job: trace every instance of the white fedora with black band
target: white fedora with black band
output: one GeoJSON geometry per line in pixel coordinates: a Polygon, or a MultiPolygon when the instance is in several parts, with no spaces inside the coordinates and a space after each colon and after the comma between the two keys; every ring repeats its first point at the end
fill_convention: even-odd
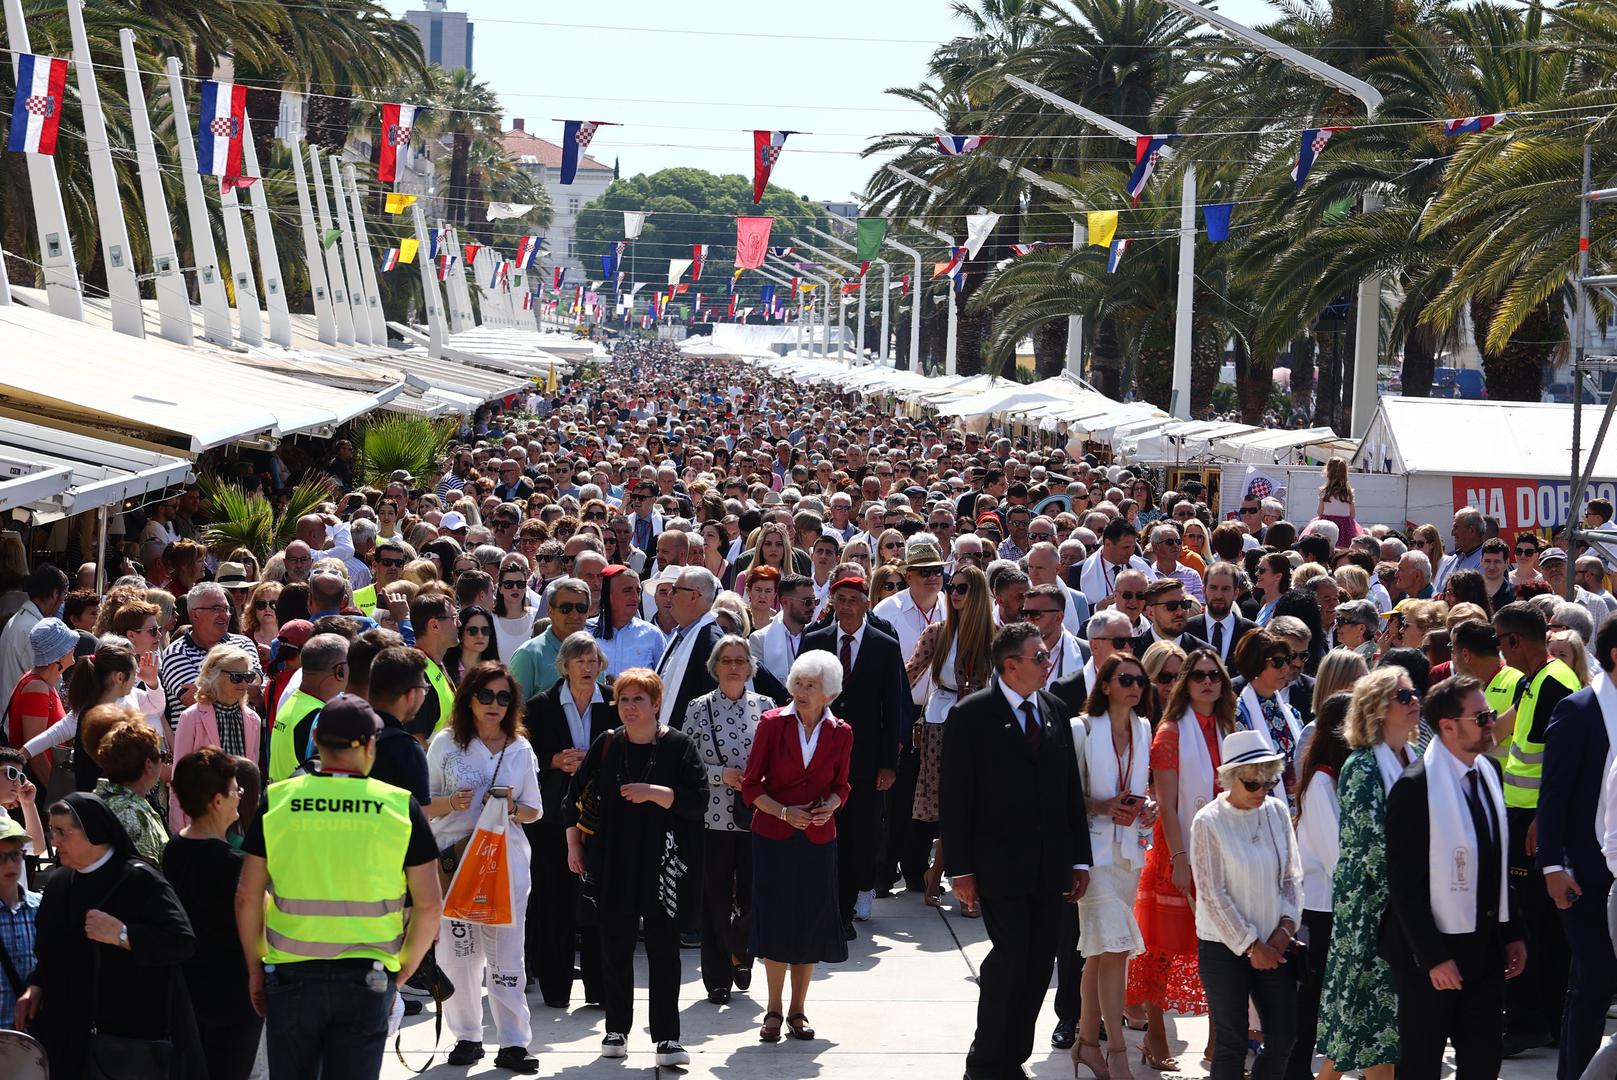
{"type": "Polygon", "coordinates": [[[1222,746],[1220,770],[1243,765],[1262,764],[1284,760],[1284,755],[1272,748],[1261,733],[1247,729],[1238,729],[1225,737],[1222,746]]]}

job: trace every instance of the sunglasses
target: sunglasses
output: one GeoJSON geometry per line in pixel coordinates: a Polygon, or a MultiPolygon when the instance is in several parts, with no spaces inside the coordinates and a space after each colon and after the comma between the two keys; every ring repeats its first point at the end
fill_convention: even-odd
{"type": "Polygon", "coordinates": [[[404,558],[390,559],[384,559],[376,560],[380,566],[395,569],[402,568],[405,564],[404,558]]]}
{"type": "Polygon", "coordinates": [[[1121,600],[1134,601],[1143,599],[1145,594],[1143,592],[1119,591],[1116,596],[1121,600]]]}
{"type": "Polygon", "coordinates": [[[491,628],[487,625],[469,624],[462,628],[462,633],[472,636],[485,637],[490,636],[491,632],[491,628]]]}
{"type": "Polygon", "coordinates": [[[1487,728],[1492,726],[1498,721],[1498,713],[1494,710],[1483,710],[1470,717],[1462,716],[1458,719],[1470,719],[1480,728],[1487,728]]]}
{"type": "Polygon", "coordinates": [[[883,583],[880,588],[883,593],[897,592],[901,587],[901,583],[890,580],[883,583]]]}
{"type": "Polygon", "coordinates": [[[1269,667],[1277,670],[1286,668],[1290,665],[1292,653],[1288,653],[1266,657],[1266,662],[1269,667]]]}
{"type": "MultiPolygon", "coordinates": [[[[588,603],[582,602],[562,602],[554,605],[556,611],[560,614],[587,614],[589,607],[588,603]]],[[[676,591],[680,588],[676,586],[676,591]]]]}
{"type": "Polygon", "coordinates": [[[1041,649],[1030,656],[1018,656],[1014,658],[1016,659],[1033,662],[1042,665],[1048,663],[1052,653],[1046,649],[1041,649]]]}
{"type": "MultiPolygon", "coordinates": [[[[161,634],[161,628],[157,625],[134,628],[129,632],[156,635],[161,634]]],[[[274,602],[267,602],[260,601],[254,605],[261,610],[273,610],[274,606],[274,602]]]]}
{"type": "Polygon", "coordinates": [[[1266,781],[1258,781],[1244,780],[1240,781],[1243,788],[1250,793],[1256,793],[1262,791],[1268,791],[1273,789],[1279,781],[1279,777],[1266,781]]]}
{"type": "Polygon", "coordinates": [[[1195,602],[1189,599],[1182,599],[1175,601],[1159,601],[1154,606],[1170,610],[1179,610],[1188,611],[1194,608],[1195,602]]]}
{"type": "Polygon", "coordinates": [[[499,588],[506,590],[518,590],[525,589],[526,583],[521,579],[502,581],[499,588]]]}
{"type": "Polygon", "coordinates": [[[594,512],[585,514],[585,521],[602,521],[606,520],[606,514],[603,512],[594,512]]]}
{"type": "Polygon", "coordinates": [[[1260,507],[1253,507],[1242,506],[1239,511],[1244,515],[1260,513],[1260,507]]]}
{"type": "Polygon", "coordinates": [[[509,707],[513,699],[510,691],[493,691],[485,688],[475,692],[475,698],[482,705],[496,704],[503,708],[509,707]]]}
{"type": "Polygon", "coordinates": [[[1538,548],[1531,546],[1519,546],[1514,549],[1515,553],[1520,556],[1529,556],[1537,554],[1538,548]]]}
{"type": "Polygon", "coordinates": [[[1143,688],[1148,685],[1149,681],[1145,675],[1121,674],[1116,676],[1114,680],[1118,686],[1126,688],[1138,687],[1143,688]]]}
{"type": "Polygon", "coordinates": [[[942,567],[938,566],[931,566],[917,568],[909,572],[917,573],[924,578],[941,577],[943,573],[942,567]]]}
{"type": "MultiPolygon", "coordinates": [[[[504,530],[508,530],[516,527],[518,523],[514,520],[506,518],[495,519],[494,524],[497,529],[504,530]]],[[[585,515],[587,519],[591,520],[604,519],[604,514],[585,515]]]]}
{"type": "Polygon", "coordinates": [[[242,672],[228,671],[223,673],[233,685],[243,685],[251,683],[255,678],[252,672],[242,672]]]}
{"type": "Polygon", "coordinates": [[[1155,678],[1155,682],[1160,685],[1171,685],[1178,677],[1179,673],[1165,670],[1158,673],[1155,678]]]}
{"type": "Polygon", "coordinates": [[[22,782],[25,778],[25,774],[22,770],[15,766],[8,765],[3,767],[3,775],[6,780],[13,782],[22,782]]]}
{"type": "Polygon", "coordinates": [[[968,582],[960,582],[949,585],[947,590],[951,595],[958,596],[965,596],[968,592],[970,587],[968,582]]]}
{"type": "Polygon", "coordinates": [[[1421,699],[1419,693],[1412,688],[1400,688],[1395,691],[1394,698],[1396,702],[1402,705],[1409,705],[1418,703],[1421,699]]]}

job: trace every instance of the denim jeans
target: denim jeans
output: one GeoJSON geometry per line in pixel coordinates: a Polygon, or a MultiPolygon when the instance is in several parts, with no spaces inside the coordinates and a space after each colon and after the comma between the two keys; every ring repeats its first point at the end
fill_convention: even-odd
{"type": "Polygon", "coordinates": [[[266,968],[264,979],[270,1080],[375,1080],[380,1073],[394,991],[391,973],[382,993],[366,986],[367,965],[348,961],[309,961],[266,968]]]}
{"type": "Polygon", "coordinates": [[[1272,970],[1257,970],[1245,956],[1237,955],[1221,943],[1201,939],[1198,946],[1200,973],[1209,1005],[1215,1045],[1211,1075],[1214,1080],[1242,1080],[1247,1046],[1248,999],[1255,1004],[1264,1038],[1251,1072],[1251,1080],[1282,1080],[1297,1029],[1298,979],[1289,961],[1272,970]]]}

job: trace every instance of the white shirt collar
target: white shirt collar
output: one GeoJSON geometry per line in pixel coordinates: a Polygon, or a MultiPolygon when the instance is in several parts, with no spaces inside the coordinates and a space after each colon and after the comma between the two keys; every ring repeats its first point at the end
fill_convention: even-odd
{"type": "Polygon", "coordinates": [[[90,864],[76,872],[80,874],[89,874],[99,869],[107,863],[112,858],[115,853],[115,849],[110,848],[107,852],[90,864]]]}

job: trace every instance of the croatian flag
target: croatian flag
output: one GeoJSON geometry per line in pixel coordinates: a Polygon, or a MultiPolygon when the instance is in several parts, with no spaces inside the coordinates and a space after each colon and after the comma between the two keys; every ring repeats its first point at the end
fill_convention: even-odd
{"type": "Polygon", "coordinates": [[[1298,157],[1290,171],[1295,187],[1300,188],[1305,181],[1312,166],[1323,149],[1335,133],[1349,129],[1345,125],[1304,130],[1301,135],[1298,157]]]}
{"type": "Polygon", "coordinates": [[[710,245],[700,244],[693,246],[692,275],[692,281],[699,280],[708,255],[710,245]]]}
{"type": "Polygon", "coordinates": [[[492,269],[488,287],[491,289],[495,288],[500,282],[502,264],[496,263],[492,269]]]}
{"type": "Polygon", "coordinates": [[[1112,242],[1109,248],[1106,271],[1109,275],[1115,272],[1126,250],[1130,243],[1130,239],[1117,239],[1112,242]]]}
{"type": "Polygon", "coordinates": [[[554,268],[553,277],[553,289],[560,290],[563,286],[566,275],[566,267],[559,266],[554,268]]]}
{"type": "Polygon", "coordinates": [[[450,234],[449,228],[445,226],[429,234],[429,259],[437,259],[441,248],[446,245],[450,234]]]}
{"type": "Polygon", "coordinates": [[[533,298],[531,292],[526,292],[522,293],[521,306],[523,310],[531,310],[533,298]]]}
{"type": "Polygon", "coordinates": [[[985,142],[995,136],[989,135],[956,135],[939,132],[935,136],[935,140],[941,152],[947,156],[959,156],[967,154],[980,148],[985,142]]]}
{"type": "Polygon", "coordinates": [[[764,191],[769,181],[773,168],[778,161],[788,136],[795,132],[785,131],[754,130],[754,174],[753,203],[760,203],[764,191]]]}
{"type": "Polygon", "coordinates": [[[788,258],[795,249],[793,246],[777,246],[768,248],[770,254],[782,259],[788,258]]]}
{"type": "Polygon", "coordinates": [[[242,175],[243,139],[247,87],[208,79],[202,83],[197,133],[199,174],[226,177],[236,177],[242,175]]]}
{"type": "Polygon", "coordinates": [[[1461,118],[1445,119],[1444,124],[1445,134],[1450,137],[1456,137],[1461,135],[1484,132],[1505,118],[1509,114],[1502,112],[1461,118]]]}
{"type": "Polygon", "coordinates": [[[398,247],[389,247],[384,255],[382,266],[382,271],[387,272],[392,271],[398,265],[399,251],[398,247]]]}
{"type": "Polygon", "coordinates": [[[1138,206],[1142,194],[1153,172],[1159,157],[1167,142],[1179,136],[1176,135],[1141,136],[1137,139],[1136,162],[1133,172],[1128,182],[1126,190],[1132,201],[1132,205],[1138,206]]]}
{"type": "Polygon", "coordinates": [[[614,243],[602,257],[603,277],[607,279],[612,279],[618,274],[617,266],[627,247],[627,241],[620,241],[614,243]]]}
{"type": "Polygon", "coordinates": [[[396,178],[398,151],[409,144],[418,115],[426,111],[425,107],[407,104],[389,103],[381,106],[381,136],[379,143],[378,181],[391,184],[396,178]]]}
{"type": "Polygon", "coordinates": [[[12,114],[8,147],[11,151],[53,155],[64,104],[68,60],[25,53],[17,57],[17,89],[12,114]]]}
{"type": "Polygon", "coordinates": [[[438,281],[443,282],[447,280],[448,272],[455,260],[447,251],[438,256],[437,263],[437,277],[438,281]]]}
{"type": "Polygon", "coordinates": [[[936,264],[933,278],[940,276],[947,276],[954,280],[965,263],[967,253],[965,247],[956,247],[952,249],[950,260],[946,263],[936,264]]]}
{"type": "Polygon", "coordinates": [[[564,133],[562,141],[563,157],[559,182],[564,185],[571,185],[574,181],[579,162],[584,150],[588,148],[599,126],[611,126],[607,122],[570,120],[564,122],[564,133]]]}
{"type": "Polygon", "coordinates": [[[732,318],[735,317],[737,297],[733,292],[729,297],[727,315],[732,318]]]}
{"type": "Polygon", "coordinates": [[[523,237],[519,242],[516,261],[519,268],[526,270],[535,268],[537,265],[541,247],[544,237],[529,235],[523,237]]]}

